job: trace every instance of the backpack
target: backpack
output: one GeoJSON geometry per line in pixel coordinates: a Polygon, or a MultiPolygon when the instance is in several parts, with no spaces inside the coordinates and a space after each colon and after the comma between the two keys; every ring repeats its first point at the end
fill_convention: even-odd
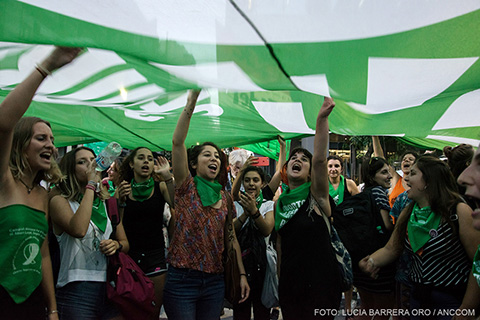
{"type": "Polygon", "coordinates": [[[372,194],[372,188],[366,188],[363,192],[345,199],[344,201],[336,206],[333,212],[333,225],[345,247],[351,255],[353,268],[358,270],[358,262],[367,255],[371,254],[386,244],[390,238],[391,232],[387,230],[381,217],[380,210],[377,206],[372,194]]]}
{"type": "MultiPolygon", "coordinates": [[[[133,260],[130,256],[122,252],[116,252],[114,255],[108,256],[107,277],[107,298],[117,305],[125,319],[147,319],[153,315],[155,308],[155,298],[154,285],[151,279],[148,278],[137,264],[133,260]]],[[[120,221],[117,209],[117,204],[116,199],[112,197],[106,200],[107,211],[111,221],[113,229],[111,239],[115,238],[116,228],[120,221]]]]}

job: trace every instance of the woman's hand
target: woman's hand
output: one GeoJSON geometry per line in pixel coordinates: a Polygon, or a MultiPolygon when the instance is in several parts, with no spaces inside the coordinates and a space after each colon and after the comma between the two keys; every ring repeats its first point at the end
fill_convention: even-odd
{"type": "Polygon", "coordinates": [[[92,160],[88,166],[86,172],[86,176],[87,174],[88,181],[94,181],[98,183],[101,179],[101,172],[100,172],[94,169],[97,167],[97,164],[95,160],[92,160]]]}
{"type": "Polygon", "coordinates": [[[364,273],[368,274],[374,279],[376,279],[378,277],[378,273],[380,269],[380,268],[375,266],[373,259],[369,256],[367,256],[358,262],[360,268],[364,273]]]}
{"type": "Polygon", "coordinates": [[[115,254],[119,247],[119,242],[115,240],[109,239],[105,239],[107,240],[103,240],[100,242],[100,246],[99,248],[101,252],[107,256],[111,256],[111,255],[115,254]]]}
{"type": "Polygon", "coordinates": [[[335,103],[333,99],[325,96],[324,99],[324,101],[319,112],[319,117],[322,117],[327,118],[330,114],[335,106],[335,103]]]}
{"type": "Polygon", "coordinates": [[[41,63],[41,67],[50,72],[54,71],[54,70],[58,69],[74,60],[83,49],[81,48],[57,47],[56,47],[54,51],[41,63]]]}
{"type": "Polygon", "coordinates": [[[244,208],[245,214],[248,216],[253,215],[257,210],[256,203],[256,199],[251,195],[247,193],[240,192],[239,201],[240,205],[244,208]]]}
{"type": "Polygon", "coordinates": [[[130,195],[131,191],[131,184],[124,180],[120,184],[117,188],[116,193],[117,191],[118,198],[120,202],[121,203],[125,203],[128,196],[130,195]]]}
{"type": "Polygon", "coordinates": [[[249,296],[250,292],[250,288],[248,284],[247,277],[245,276],[240,276],[240,280],[241,294],[242,299],[238,302],[241,303],[247,300],[249,296]]]}
{"type": "Polygon", "coordinates": [[[158,156],[155,162],[154,166],[154,170],[155,174],[159,175],[164,179],[162,180],[167,180],[171,178],[173,176],[170,172],[170,165],[168,161],[165,157],[162,156],[158,156]]]}

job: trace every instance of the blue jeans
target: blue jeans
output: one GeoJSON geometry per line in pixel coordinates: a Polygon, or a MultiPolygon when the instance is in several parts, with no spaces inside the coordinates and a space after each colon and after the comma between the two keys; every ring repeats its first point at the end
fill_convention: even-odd
{"type": "Polygon", "coordinates": [[[458,290],[437,290],[433,288],[424,288],[420,285],[413,285],[410,301],[410,319],[414,320],[425,319],[446,320],[450,320],[453,315],[445,312],[441,315],[438,315],[438,310],[456,310],[461,304],[463,295],[452,293],[458,290]],[[431,312],[431,316],[429,317],[418,314],[418,310],[424,310],[427,309],[431,312]],[[437,316],[432,316],[434,312],[437,316]]]}
{"type": "Polygon", "coordinates": [[[191,269],[177,268],[169,266],[166,282],[164,289],[164,308],[169,320],[214,320],[219,319],[223,307],[225,286],[224,288],[224,278],[223,274],[211,274],[191,269]]]}
{"type": "Polygon", "coordinates": [[[120,315],[120,312],[114,304],[107,299],[106,288],[106,282],[98,282],[78,281],[69,283],[62,288],[58,288],[56,293],[57,305],[59,312],[59,318],[63,320],[86,320],[111,319],[120,315]]]}

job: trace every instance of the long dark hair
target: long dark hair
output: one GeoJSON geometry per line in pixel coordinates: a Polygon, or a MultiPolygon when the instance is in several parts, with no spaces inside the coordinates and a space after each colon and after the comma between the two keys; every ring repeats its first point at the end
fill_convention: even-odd
{"type": "Polygon", "coordinates": [[[190,173],[193,178],[196,174],[196,170],[192,167],[198,163],[198,157],[203,150],[207,146],[211,146],[215,148],[219,155],[221,162],[220,169],[218,174],[215,180],[216,180],[225,188],[227,181],[228,177],[227,166],[227,157],[223,151],[215,144],[212,142],[204,142],[204,143],[190,147],[187,151],[188,157],[188,165],[190,173]]]}
{"type": "MultiPolygon", "coordinates": [[[[456,182],[447,164],[436,157],[431,155],[423,155],[417,158],[416,165],[417,169],[422,172],[422,177],[426,185],[425,192],[431,208],[434,213],[441,216],[443,221],[445,221],[450,224],[455,233],[458,231],[450,218],[455,211],[456,205],[463,200],[458,192],[458,190],[456,182]]],[[[414,206],[413,201],[407,208],[408,215],[410,215],[414,206]]],[[[399,227],[406,230],[408,219],[406,219],[401,227],[400,225],[399,227]]]]}
{"type": "Polygon", "coordinates": [[[365,158],[362,164],[361,172],[363,181],[365,183],[365,187],[373,187],[378,185],[378,184],[374,179],[375,176],[377,172],[383,168],[385,164],[389,165],[388,164],[384,158],[378,157],[374,157],[368,158],[369,157],[365,158]]]}
{"type": "Polygon", "coordinates": [[[130,163],[133,163],[134,159],[136,155],[140,149],[146,149],[153,153],[149,148],[141,146],[136,148],[129,153],[128,156],[125,157],[120,165],[118,172],[115,179],[114,184],[118,186],[122,181],[126,181],[129,183],[134,178],[134,174],[133,170],[130,166],[130,163]]]}

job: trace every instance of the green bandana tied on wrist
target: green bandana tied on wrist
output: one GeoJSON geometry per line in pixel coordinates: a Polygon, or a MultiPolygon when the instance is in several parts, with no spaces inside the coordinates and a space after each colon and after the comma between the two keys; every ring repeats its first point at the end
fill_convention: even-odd
{"type": "Polygon", "coordinates": [[[478,285],[480,286],[480,244],[478,247],[475,255],[473,261],[472,271],[473,275],[476,280],[478,285]]]}
{"type": "Polygon", "coordinates": [[[337,205],[343,202],[344,193],[345,183],[345,178],[342,176],[340,176],[340,182],[338,188],[335,190],[333,186],[330,182],[330,179],[329,182],[329,195],[333,198],[336,205],[337,205]]]}
{"type": "Polygon", "coordinates": [[[140,183],[135,182],[134,178],[131,181],[132,194],[133,198],[137,201],[142,202],[148,199],[152,193],[153,188],[155,183],[153,177],[150,178],[150,179],[144,182],[140,183]]]}
{"type": "MultiPolygon", "coordinates": [[[[100,198],[95,195],[92,206],[91,220],[97,227],[100,230],[104,233],[106,229],[107,221],[107,216],[106,209],[104,203],[100,198]]],[[[82,201],[83,197],[83,195],[81,195],[79,201],[80,202],[82,201]]]]}
{"type": "Polygon", "coordinates": [[[211,182],[196,175],[193,179],[195,184],[201,201],[203,206],[207,207],[212,205],[219,201],[221,198],[220,190],[222,189],[222,185],[216,181],[211,182]]]}
{"type": "Polygon", "coordinates": [[[275,219],[275,229],[277,231],[287,223],[291,219],[306,200],[309,194],[310,190],[311,182],[307,182],[296,188],[292,190],[288,188],[279,196],[277,203],[275,219]]]}
{"type": "Polygon", "coordinates": [[[423,247],[431,238],[436,236],[436,231],[440,225],[441,217],[440,215],[436,215],[431,209],[430,207],[419,208],[416,202],[411,214],[407,227],[408,232],[408,236],[412,249],[415,253],[423,247]]]}

